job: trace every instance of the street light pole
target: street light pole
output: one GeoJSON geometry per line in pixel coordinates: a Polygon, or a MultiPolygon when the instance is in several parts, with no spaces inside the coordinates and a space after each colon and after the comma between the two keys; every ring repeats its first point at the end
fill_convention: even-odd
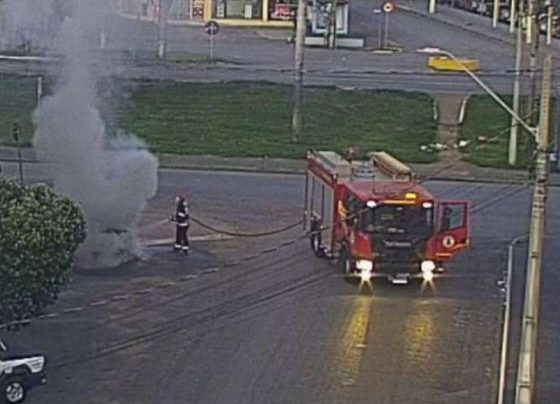
{"type": "Polygon", "coordinates": [[[295,65],[294,76],[294,97],[292,119],[292,124],[293,140],[296,141],[300,139],[303,132],[303,114],[302,110],[303,104],[303,78],[304,56],[304,47],[306,28],[306,12],[307,0],[299,0],[298,3],[296,25],[296,32],[294,56],[295,65]]]}
{"type": "Polygon", "coordinates": [[[550,55],[544,59],[539,124],[537,142],[536,178],[533,192],[528,260],[521,340],[516,385],[515,404],[529,404],[533,402],[534,389],[536,376],[535,369],[540,290],[540,282],[542,265],[546,210],[548,170],[548,154],[550,123],[550,104],[552,73],[552,60],[550,55]]]}
{"type": "Polygon", "coordinates": [[[436,10],[436,0],[429,0],[429,12],[430,14],[434,14],[436,10]]]}
{"type": "Polygon", "coordinates": [[[527,43],[530,45],[529,50],[529,64],[528,68],[529,72],[529,93],[528,108],[529,122],[531,125],[535,125],[537,119],[536,106],[537,108],[536,97],[537,78],[536,73],[538,59],[538,51],[539,29],[536,16],[536,8],[537,10],[536,0],[529,0],[528,6],[527,25],[527,43]]]}
{"type": "Polygon", "coordinates": [[[167,52],[167,12],[168,8],[167,5],[168,1],[164,0],[159,0],[158,5],[159,5],[158,22],[158,55],[157,53],[159,59],[165,59],[167,52]]]}
{"type": "Polygon", "coordinates": [[[450,52],[439,48],[426,47],[428,48],[418,49],[417,52],[420,53],[438,55],[443,55],[448,57],[455,61],[460,68],[466,73],[489,95],[504,109],[509,113],[512,118],[534,136],[536,136],[536,129],[528,124],[520,117],[518,113],[513,110],[491,89],[475,74],[469,69],[454,55],[450,52]]]}
{"type": "Polygon", "coordinates": [[[417,51],[421,53],[434,54],[443,54],[455,60],[459,66],[520,124],[537,139],[537,155],[535,173],[535,182],[532,199],[528,259],[521,339],[517,373],[515,404],[532,404],[536,376],[535,369],[540,290],[540,281],[542,265],[546,210],[548,172],[550,119],[550,106],[552,75],[552,57],[549,55],[544,59],[539,121],[537,130],[523,120],[510,108],[473,73],[467,68],[451,53],[437,48],[425,48],[417,51]]]}

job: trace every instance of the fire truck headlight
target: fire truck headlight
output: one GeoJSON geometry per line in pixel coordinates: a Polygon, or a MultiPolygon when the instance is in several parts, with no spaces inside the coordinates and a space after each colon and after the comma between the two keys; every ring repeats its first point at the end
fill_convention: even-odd
{"type": "Polygon", "coordinates": [[[422,274],[424,282],[430,282],[432,281],[434,277],[434,273],[431,271],[426,271],[422,274]]]}
{"type": "Polygon", "coordinates": [[[366,206],[371,209],[375,208],[377,206],[377,202],[372,200],[369,200],[366,202],[366,206]]]}
{"type": "Polygon", "coordinates": [[[370,281],[372,276],[371,272],[367,271],[363,271],[359,274],[362,283],[370,281]]]}
{"type": "Polygon", "coordinates": [[[436,268],[436,266],[434,262],[430,260],[426,260],[421,262],[421,270],[423,274],[429,273],[433,273],[433,272],[436,268]]]}
{"type": "Polygon", "coordinates": [[[368,260],[361,259],[356,262],[356,268],[364,272],[371,272],[373,268],[373,264],[372,261],[368,260]]]}
{"type": "Polygon", "coordinates": [[[430,202],[424,202],[423,201],[422,206],[425,209],[429,209],[433,207],[433,204],[430,202]]]}

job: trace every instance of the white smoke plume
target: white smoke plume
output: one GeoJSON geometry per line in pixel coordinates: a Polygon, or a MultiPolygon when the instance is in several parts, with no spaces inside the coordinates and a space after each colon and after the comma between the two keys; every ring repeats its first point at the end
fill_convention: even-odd
{"type": "Polygon", "coordinates": [[[57,73],[57,84],[52,95],[44,98],[34,115],[36,130],[34,137],[34,145],[40,159],[50,162],[51,172],[56,190],[71,197],[80,203],[85,214],[88,227],[88,238],[77,253],[78,265],[85,267],[114,267],[140,256],[141,251],[131,230],[137,217],[157,190],[157,159],[143,148],[142,143],[133,136],[108,136],[106,126],[99,111],[98,86],[101,77],[92,71],[102,65],[93,51],[102,21],[105,0],[75,0],[70,15],[60,17],[60,11],[54,9],[58,0],[17,0],[8,2],[18,4],[11,13],[18,16],[14,31],[25,32],[27,23],[37,21],[31,16],[23,16],[22,9],[33,14],[37,10],[54,19],[60,19],[61,23],[47,28],[49,41],[43,41],[53,54],[61,55],[64,60],[57,73]]]}

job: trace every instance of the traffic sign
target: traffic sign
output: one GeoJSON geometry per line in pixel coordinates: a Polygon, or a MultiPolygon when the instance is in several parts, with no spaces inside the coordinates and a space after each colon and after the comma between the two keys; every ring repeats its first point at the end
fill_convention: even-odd
{"type": "Polygon", "coordinates": [[[384,3],[382,8],[385,13],[391,13],[394,9],[394,4],[392,2],[388,1],[384,3]]]}
{"type": "Polygon", "coordinates": [[[211,20],[204,25],[204,29],[207,34],[211,36],[212,36],[216,35],[219,31],[220,28],[218,23],[214,21],[211,20]]]}

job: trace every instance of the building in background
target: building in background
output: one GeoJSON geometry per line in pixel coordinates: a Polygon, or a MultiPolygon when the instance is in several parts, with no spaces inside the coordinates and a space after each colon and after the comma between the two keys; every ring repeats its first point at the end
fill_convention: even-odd
{"type": "MultiPolygon", "coordinates": [[[[213,19],[223,25],[242,26],[269,26],[289,28],[293,27],[297,5],[297,0],[173,0],[169,14],[170,23],[206,22],[213,19]]],[[[112,0],[114,10],[120,13],[148,20],[157,21],[159,13],[159,0],[112,0]]]]}

